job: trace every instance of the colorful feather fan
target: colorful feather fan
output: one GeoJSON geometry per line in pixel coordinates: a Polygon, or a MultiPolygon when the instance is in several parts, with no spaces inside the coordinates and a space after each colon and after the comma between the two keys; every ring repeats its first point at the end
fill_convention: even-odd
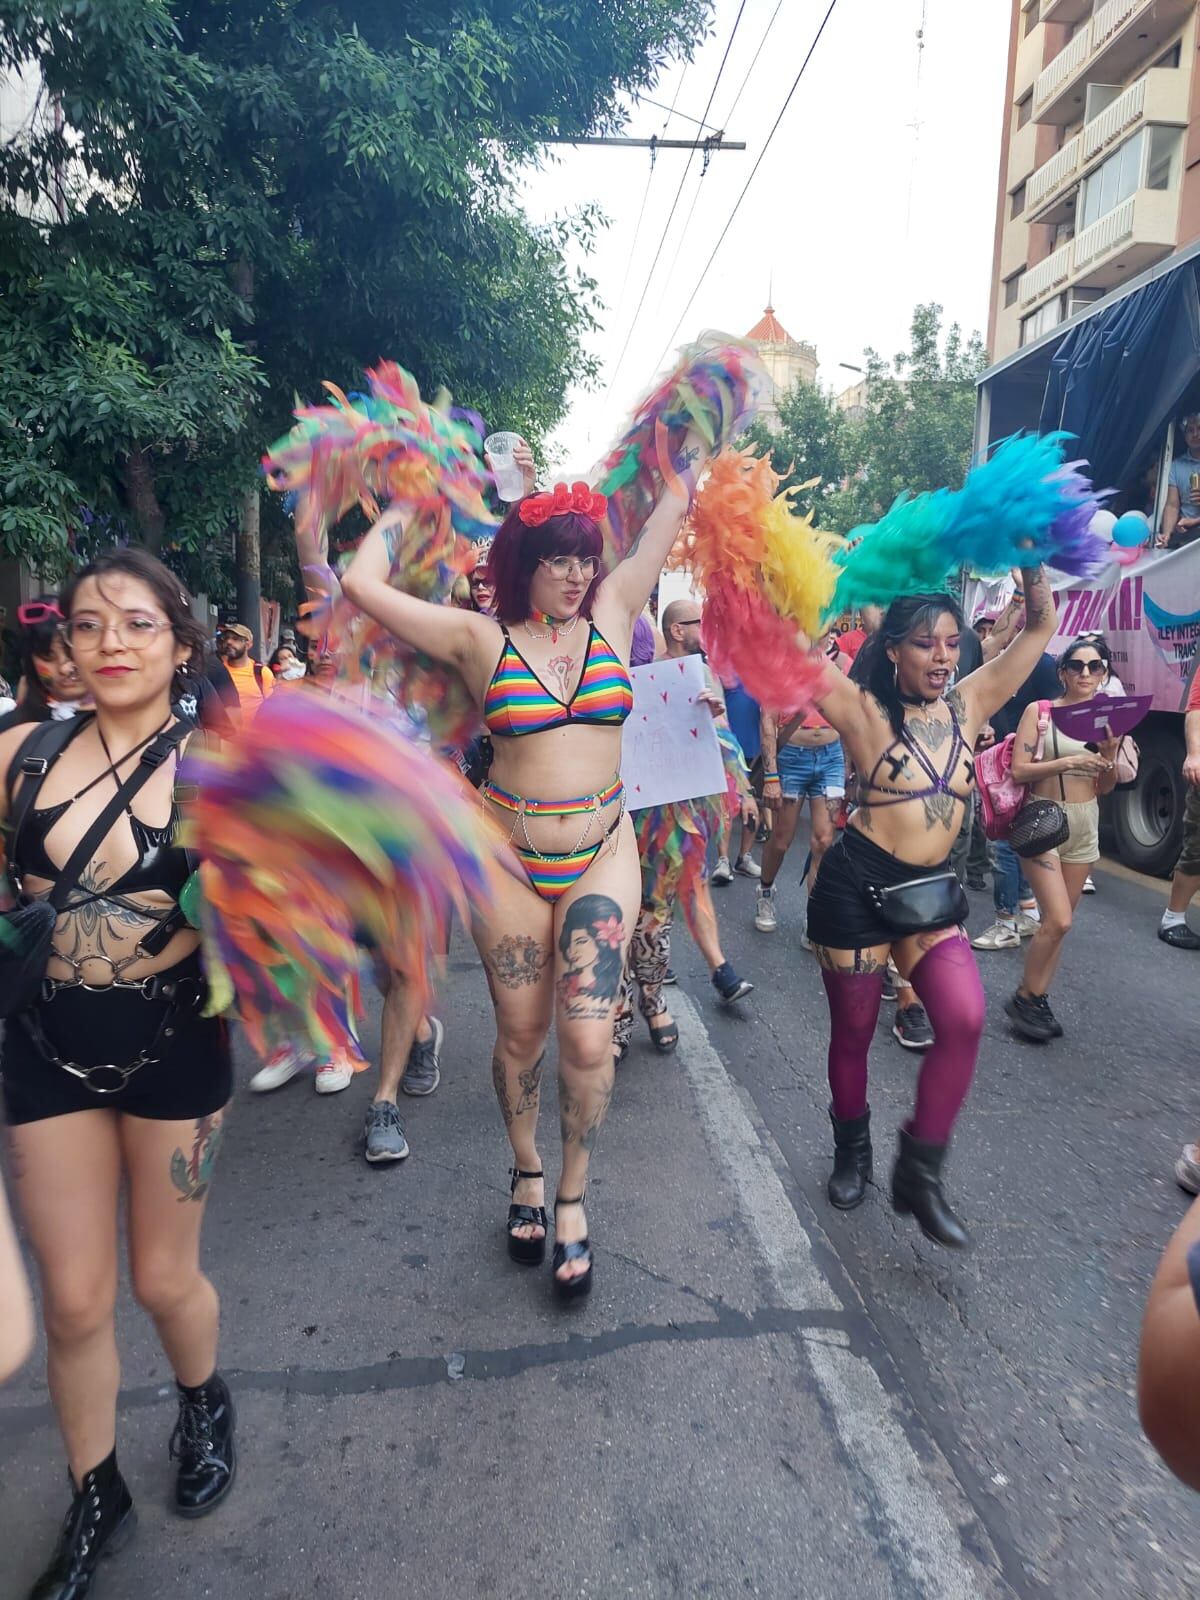
{"type": "Polygon", "coordinates": [[[467,918],[471,907],[486,901],[499,842],[470,790],[450,771],[386,724],[316,691],[274,696],[257,716],[253,739],[187,756],[184,782],[197,785],[199,798],[189,811],[186,839],[202,854],[203,923],[210,978],[219,999],[236,997],[249,1037],[262,1055],[280,1043],[305,1040],[318,1059],[342,1053],[358,1058],[360,946],[373,945],[388,966],[423,991],[427,986],[428,950],[440,947],[451,906],[467,918]]]}
{"type": "Polygon", "coordinates": [[[608,512],[604,527],[607,566],[611,569],[629,550],[668,487],[691,496],[696,486],[688,461],[682,459],[689,433],[695,433],[713,455],[745,431],[769,391],[769,379],[752,345],[711,331],[680,351],[678,363],[640,403],[627,429],[589,476],[589,483],[608,498],[608,512]]]}

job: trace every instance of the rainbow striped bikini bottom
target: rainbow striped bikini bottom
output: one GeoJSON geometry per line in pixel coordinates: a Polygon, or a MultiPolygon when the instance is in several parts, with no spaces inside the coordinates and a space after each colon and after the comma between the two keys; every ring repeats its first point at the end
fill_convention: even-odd
{"type": "Polygon", "coordinates": [[[513,830],[509,843],[523,866],[532,888],[545,902],[554,903],[581,878],[620,825],[624,814],[624,786],[618,777],[608,788],[594,795],[561,801],[529,800],[510,793],[488,781],[481,786],[480,795],[515,814],[513,830]],[[618,815],[597,843],[557,854],[537,851],[529,841],[525,821],[528,816],[565,816],[591,813],[594,817],[606,805],[617,799],[622,800],[618,815]],[[518,825],[525,834],[524,845],[517,842],[515,836],[518,825]]]}

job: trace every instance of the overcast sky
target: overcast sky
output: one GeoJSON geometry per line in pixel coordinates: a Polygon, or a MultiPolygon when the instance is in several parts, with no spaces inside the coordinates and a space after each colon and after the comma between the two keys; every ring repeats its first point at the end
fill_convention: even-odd
{"type": "MultiPolygon", "coordinates": [[[[817,345],[821,383],[840,390],[856,380],[839,362],[860,364],[867,345],[889,355],[904,347],[912,306],[933,299],[965,327],[985,332],[1010,6],[1004,0],[839,0],[724,243],[674,339],[676,345],[709,326],[744,335],[760,317],[770,289],[778,317],[792,337],[817,345]],[[927,23],[918,89],[918,35],[924,8],[927,23]]],[[[521,200],[533,220],[546,220],[591,200],[609,219],[587,267],[600,286],[602,327],[592,342],[604,369],[598,390],[577,392],[555,442],[564,468],[584,470],[599,455],[661,364],[664,348],[776,118],[829,0],[783,0],[757,62],[751,67],[777,0],[747,0],[707,121],[748,145],[746,152],[715,154],[703,179],[699,152],[694,156],[637,323],[630,327],[688,158],[687,152],[659,153],[639,229],[637,225],[651,163],[645,150],[558,147],[522,184],[521,200]]],[[[703,116],[741,1],[717,0],[713,32],[688,67],[670,67],[650,95],[695,119],[703,116]]],[[[667,114],[643,103],[632,112],[627,134],[663,134],[667,114]]],[[[675,115],[666,136],[688,137],[694,126],[675,115]]]]}

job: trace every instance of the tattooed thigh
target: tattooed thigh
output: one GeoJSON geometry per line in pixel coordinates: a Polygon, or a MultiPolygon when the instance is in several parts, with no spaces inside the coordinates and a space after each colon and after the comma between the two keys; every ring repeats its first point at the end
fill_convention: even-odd
{"type": "Polygon", "coordinates": [[[186,1154],[180,1146],[176,1148],[170,1159],[170,1176],[173,1187],[178,1191],[177,1198],[180,1203],[201,1201],[208,1191],[223,1135],[223,1118],[210,1115],[196,1119],[190,1153],[186,1154]]]}
{"type": "Polygon", "coordinates": [[[485,963],[489,974],[504,988],[516,989],[537,983],[550,962],[551,950],[528,935],[504,935],[485,957],[485,963]]]}

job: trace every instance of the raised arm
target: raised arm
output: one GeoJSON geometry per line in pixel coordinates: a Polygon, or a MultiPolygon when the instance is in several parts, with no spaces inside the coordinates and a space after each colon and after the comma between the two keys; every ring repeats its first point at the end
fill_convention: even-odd
{"type": "MultiPolygon", "coordinates": [[[[666,483],[659,502],[617,567],[605,580],[602,588],[635,617],[645,606],[657,582],[690,508],[689,496],[666,483]]],[[[675,473],[689,476],[694,484],[709,461],[709,448],[696,431],[690,429],[672,463],[675,473]]]]}
{"type": "Polygon", "coordinates": [[[1021,572],[1025,611],[1025,627],[1003,652],[966,677],[958,686],[966,711],[966,720],[977,726],[985,722],[1018,691],[1035,669],[1055,632],[1057,620],[1053,594],[1043,569],[1039,567],[1021,572]]]}
{"type": "Polygon", "coordinates": [[[396,533],[404,528],[406,510],[393,507],[379,519],[363,540],[343,578],[341,588],[346,598],[402,641],[435,659],[462,669],[478,645],[487,647],[497,626],[489,619],[457,607],[437,605],[393,589],[388,580],[394,558],[396,533]]]}

